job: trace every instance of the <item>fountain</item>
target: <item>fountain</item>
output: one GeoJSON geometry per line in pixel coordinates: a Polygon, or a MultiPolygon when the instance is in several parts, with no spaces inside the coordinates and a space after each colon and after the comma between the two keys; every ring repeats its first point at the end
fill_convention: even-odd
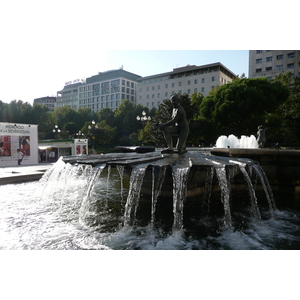
{"type": "Polygon", "coordinates": [[[276,209],[273,195],[263,170],[256,162],[249,159],[239,158],[216,157],[198,152],[189,152],[182,154],[152,152],[137,154],[130,153],[81,156],[70,156],[64,157],[45,173],[43,180],[51,182],[61,182],[62,185],[51,186],[51,193],[59,193],[58,189],[69,190],[71,185],[80,177],[85,183],[80,195],[83,200],[80,207],[80,219],[84,222],[102,223],[99,216],[111,206],[117,207],[119,220],[123,226],[132,226],[141,224],[154,226],[160,224],[167,226],[160,215],[168,215],[169,229],[174,232],[185,228],[185,222],[189,217],[186,213],[186,205],[189,212],[193,214],[193,210],[198,209],[199,218],[209,216],[214,218],[215,213],[222,228],[233,229],[245,221],[239,217],[247,211],[247,219],[259,221],[261,219],[260,208],[267,206],[271,217],[276,209]],[[103,186],[113,189],[114,199],[110,199],[103,186]],[[103,189],[96,196],[92,194],[99,189],[103,189]],[[260,194],[259,201],[257,194],[260,194]],[[206,210],[207,215],[203,216],[206,210]],[[244,200],[239,200],[242,196],[244,200]]]}
{"type": "Polygon", "coordinates": [[[223,135],[218,138],[216,142],[216,148],[245,148],[249,149],[251,148],[255,149],[259,148],[258,142],[257,141],[254,135],[248,136],[242,135],[240,139],[232,134],[227,137],[228,136],[223,135]]]}
{"type": "MultiPolygon", "coordinates": [[[[73,174],[77,177],[79,173],[89,172],[85,179],[85,194],[80,208],[82,221],[91,220],[97,224],[103,224],[99,217],[109,206],[118,207],[118,217],[124,227],[142,224],[146,225],[168,227],[172,222],[172,233],[186,229],[190,218],[205,218],[209,216],[218,220],[222,228],[232,229],[244,223],[246,219],[257,221],[261,219],[260,208],[267,203],[272,218],[276,209],[273,195],[263,170],[256,162],[247,158],[215,157],[196,152],[186,152],[186,139],[189,133],[189,125],[187,121],[185,111],[180,104],[179,96],[175,95],[170,98],[173,106],[172,118],[169,122],[157,124],[165,137],[168,148],[160,152],[114,154],[83,156],[72,156],[64,157],[59,164],[60,168],[59,174],[60,178],[55,178],[56,181],[65,181],[67,177],[71,183],[77,179],[70,176],[73,174]],[[109,185],[112,169],[116,169],[119,174],[120,195],[118,196],[122,201],[115,201],[116,196],[112,199],[113,205],[109,200],[108,193],[98,193],[96,197],[91,197],[93,191],[98,189],[98,186],[109,185]],[[264,192],[266,201],[259,201],[256,195],[260,191],[264,192]],[[173,149],[173,136],[177,137],[177,149],[173,149]],[[126,203],[123,204],[123,195],[127,186],[126,203]],[[106,168],[107,170],[106,179],[100,176],[106,168]],[[128,186],[122,181],[128,181],[128,186]],[[200,211],[203,216],[198,216],[200,211]]],[[[229,138],[221,137],[217,142],[217,146],[236,147],[259,147],[254,137],[243,137],[238,141],[232,134],[229,138]]],[[[54,168],[53,173],[57,174],[54,168]]]]}

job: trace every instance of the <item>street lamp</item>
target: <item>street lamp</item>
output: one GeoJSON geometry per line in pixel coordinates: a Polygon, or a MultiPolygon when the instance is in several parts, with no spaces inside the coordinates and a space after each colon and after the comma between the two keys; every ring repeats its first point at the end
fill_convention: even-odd
{"type": "Polygon", "coordinates": [[[142,117],[138,116],[136,117],[137,121],[141,121],[142,123],[143,128],[142,135],[142,145],[143,147],[144,135],[144,131],[145,125],[147,121],[151,121],[151,117],[149,115],[147,118],[146,113],[144,110],[142,113],[142,117]]]}
{"type": "Polygon", "coordinates": [[[77,137],[78,137],[82,136],[83,138],[84,134],[84,133],[80,131],[77,133],[76,132],[77,137]]]}
{"type": "MultiPolygon", "coordinates": [[[[92,125],[89,125],[88,128],[89,130],[93,129],[97,129],[100,127],[97,125],[95,125],[95,121],[94,120],[90,123],[92,123],[92,125]]],[[[95,136],[93,135],[91,135],[93,142],[93,150],[94,148],[94,144],[95,136]]]]}
{"type": "MultiPolygon", "coordinates": [[[[51,131],[53,131],[53,133],[57,133],[55,132],[60,133],[61,131],[58,127],[58,125],[55,125],[55,128],[51,131]]],[[[56,134],[54,135],[58,136],[56,134]]]]}

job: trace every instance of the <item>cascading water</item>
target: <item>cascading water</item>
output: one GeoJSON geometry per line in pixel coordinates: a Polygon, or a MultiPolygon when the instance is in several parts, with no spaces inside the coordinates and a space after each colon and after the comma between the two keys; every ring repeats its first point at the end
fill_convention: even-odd
{"type": "Polygon", "coordinates": [[[132,209],[134,209],[134,213],[133,217],[135,218],[139,202],[141,188],[143,180],[148,164],[144,165],[139,165],[134,167],[131,174],[130,183],[130,188],[129,193],[125,207],[124,222],[125,225],[129,225],[132,218],[132,209]]]}
{"type": "Polygon", "coordinates": [[[192,164],[190,159],[184,159],[186,160],[181,160],[172,168],[173,180],[173,216],[174,214],[173,229],[174,231],[182,229],[183,223],[183,212],[184,200],[186,199],[187,187],[188,175],[192,164]]]}
{"type": "Polygon", "coordinates": [[[0,206],[1,218],[0,226],[1,236],[0,249],[277,249],[281,249],[282,240],[285,239],[285,247],[293,248],[300,246],[299,228],[296,214],[278,211],[266,177],[259,165],[248,159],[237,159],[205,155],[193,151],[181,155],[153,153],[145,154],[119,154],[79,157],[66,157],[58,161],[44,176],[40,182],[25,184],[20,188],[12,186],[13,191],[20,190],[20,198],[13,202],[5,198],[4,187],[0,187],[3,195],[2,200],[7,204],[0,206]],[[31,197],[23,197],[31,187],[35,190],[31,197]],[[23,202],[21,211],[15,208],[23,202]],[[287,216],[291,219],[291,223],[286,224],[287,216]]]}
{"type": "MultiPolygon", "coordinates": [[[[172,189],[173,231],[184,230],[184,203],[190,191],[189,186],[189,176],[190,172],[194,166],[205,166],[206,177],[203,183],[193,183],[195,191],[201,187],[195,186],[203,184],[205,190],[202,200],[201,195],[197,196],[202,203],[202,209],[210,212],[211,199],[212,191],[216,184],[212,182],[215,174],[220,192],[220,200],[223,206],[224,214],[224,218],[223,225],[225,229],[234,229],[231,208],[231,182],[239,171],[242,175],[245,181],[245,185],[249,192],[251,207],[250,209],[253,215],[253,220],[261,220],[258,202],[251,179],[252,169],[255,171],[263,187],[269,206],[272,216],[274,216],[275,205],[271,191],[268,187],[267,180],[261,168],[252,161],[245,159],[232,159],[221,157],[213,157],[195,153],[191,153],[180,156],[176,155],[168,155],[152,154],[143,157],[139,156],[139,160],[134,159],[129,156],[122,159],[119,156],[111,165],[112,158],[108,157],[105,163],[92,163],[98,171],[90,170],[91,166],[87,165],[83,171],[71,171],[75,174],[82,172],[86,174],[90,172],[88,183],[86,183],[84,199],[81,206],[81,215],[85,215],[90,206],[88,202],[94,185],[99,181],[105,181],[108,186],[110,179],[111,167],[115,166],[118,171],[120,179],[120,189],[121,201],[123,198],[123,182],[125,165],[132,167],[129,183],[127,199],[124,208],[123,223],[124,227],[136,224],[136,219],[139,208],[140,199],[142,191],[145,190],[144,178],[148,171],[151,173],[151,186],[146,193],[150,190],[151,198],[150,217],[149,224],[155,226],[155,217],[157,209],[157,201],[172,189]],[[165,183],[165,179],[168,168],[170,168],[172,176],[171,181],[165,183]],[[106,179],[99,179],[101,172],[106,167],[108,171],[106,179]]],[[[83,167],[78,160],[78,165],[73,167],[79,169],[83,167]]],[[[108,202],[108,189],[105,196],[103,196],[108,202]]],[[[193,171],[191,176],[195,176],[195,171],[193,171]]],[[[70,170],[68,170],[68,176],[70,176],[70,170]]],[[[52,171],[54,175],[58,173],[52,171]]]]}

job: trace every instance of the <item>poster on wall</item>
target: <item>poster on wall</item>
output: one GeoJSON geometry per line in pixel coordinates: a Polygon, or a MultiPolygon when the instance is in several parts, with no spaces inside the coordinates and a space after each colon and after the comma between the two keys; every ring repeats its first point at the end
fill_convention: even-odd
{"type": "Polygon", "coordinates": [[[18,148],[23,155],[21,165],[38,164],[38,140],[37,138],[38,134],[37,130],[39,125],[23,124],[1,123],[0,126],[0,166],[18,166],[18,148]]]}
{"type": "Polygon", "coordinates": [[[75,154],[77,155],[88,154],[88,139],[75,139],[74,144],[75,142],[75,154]]]}

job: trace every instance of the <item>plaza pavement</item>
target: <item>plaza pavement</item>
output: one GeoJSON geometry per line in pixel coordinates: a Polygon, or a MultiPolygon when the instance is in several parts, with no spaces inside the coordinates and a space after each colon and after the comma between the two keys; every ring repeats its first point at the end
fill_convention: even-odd
{"type": "Polygon", "coordinates": [[[53,164],[54,163],[52,163],[45,162],[33,165],[18,165],[11,167],[1,167],[0,165],[0,185],[11,184],[33,181],[39,180],[43,175],[53,164]]]}

